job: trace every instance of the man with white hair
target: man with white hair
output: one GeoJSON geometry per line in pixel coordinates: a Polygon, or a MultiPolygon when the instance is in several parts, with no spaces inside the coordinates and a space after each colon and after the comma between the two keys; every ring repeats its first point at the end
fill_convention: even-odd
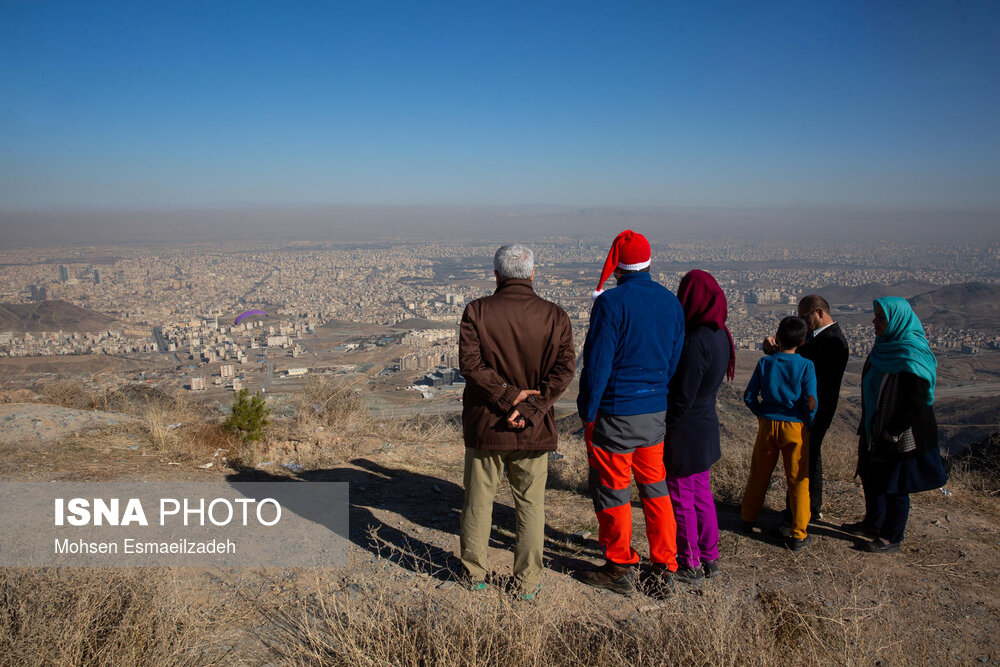
{"type": "Polygon", "coordinates": [[[513,574],[521,599],[533,600],[541,587],[544,528],[544,492],[547,475],[548,452],[558,447],[553,404],[568,386],[575,372],[575,351],[569,317],[560,307],[537,296],[533,289],[533,252],[529,247],[514,244],[500,247],[494,256],[495,293],[469,302],[462,317],[459,345],[460,370],[467,383],[463,398],[463,434],[466,447],[464,479],[465,498],[461,521],[461,559],[470,590],[485,589],[486,559],[494,496],[505,469],[514,499],[517,528],[513,574]]]}

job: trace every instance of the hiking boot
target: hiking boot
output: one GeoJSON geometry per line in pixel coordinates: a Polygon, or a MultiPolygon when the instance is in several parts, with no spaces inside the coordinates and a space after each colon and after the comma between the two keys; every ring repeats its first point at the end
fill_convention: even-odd
{"type": "Polygon", "coordinates": [[[712,560],[703,562],[703,569],[705,578],[710,578],[718,576],[719,568],[717,560],[712,560]]]}
{"type": "Polygon", "coordinates": [[[666,599],[672,595],[675,587],[673,574],[664,563],[653,563],[651,573],[651,580],[647,587],[647,593],[652,597],[659,599],[666,599]]]}
{"type": "Polygon", "coordinates": [[[593,570],[578,572],[576,578],[581,582],[594,587],[607,589],[625,595],[630,595],[636,593],[633,568],[627,565],[619,565],[608,561],[603,565],[593,570]]]}
{"type": "Polygon", "coordinates": [[[703,580],[704,574],[700,568],[693,568],[681,566],[673,573],[674,578],[684,583],[691,585],[697,585],[703,580]]]}
{"type": "Polygon", "coordinates": [[[862,547],[865,551],[872,553],[895,553],[900,551],[900,542],[889,542],[880,537],[876,537],[871,542],[863,544],[862,547]]]}
{"type": "Polygon", "coordinates": [[[812,535],[808,535],[804,538],[787,537],[785,541],[785,546],[793,552],[798,552],[803,550],[812,544],[812,535]]]}
{"type": "Polygon", "coordinates": [[[844,531],[852,534],[870,538],[876,538],[878,535],[878,530],[862,521],[841,524],[840,528],[844,531]]]}

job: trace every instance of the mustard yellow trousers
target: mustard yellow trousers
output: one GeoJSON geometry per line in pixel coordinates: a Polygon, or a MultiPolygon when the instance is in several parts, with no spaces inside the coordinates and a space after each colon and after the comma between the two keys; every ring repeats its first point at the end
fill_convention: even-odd
{"type": "Polygon", "coordinates": [[[810,515],[808,480],[808,431],[802,423],[781,421],[759,418],[759,428],[752,455],[750,471],[742,502],[741,514],[744,521],[756,522],[762,509],[769,482],[780,452],[783,462],[792,516],[791,537],[804,540],[810,515]]]}

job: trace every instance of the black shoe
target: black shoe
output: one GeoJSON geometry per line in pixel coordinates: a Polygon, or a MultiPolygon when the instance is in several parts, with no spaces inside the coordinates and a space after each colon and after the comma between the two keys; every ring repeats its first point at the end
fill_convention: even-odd
{"type": "Polygon", "coordinates": [[[752,535],[756,526],[756,522],[741,520],[737,529],[737,532],[742,535],[748,536],[752,535]]]}
{"type": "Polygon", "coordinates": [[[704,574],[700,568],[691,568],[680,566],[674,573],[674,577],[678,580],[686,584],[695,585],[701,582],[704,577],[704,574]]]}
{"type": "Polygon", "coordinates": [[[710,578],[718,576],[719,571],[718,560],[704,561],[703,564],[704,578],[710,578]]]}
{"type": "Polygon", "coordinates": [[[846,532],[870,538],[876,538],[878,535],[878,530],[862,521],[841,524],[840,529],[846,532]]]}
{"type": "Polygon", "coordinates": [[[811,545],[813,540],[811,535],[808,535],[804,538],[787,537],[785,541],[785,546],[793,552],[798,552],[803,550],[811,545]]]}
{"type": "Polygon", "coordinates": [[[889,542],[880,537],[876,537],[870,542],[863,544],[862,547],[865,551],[873,553],[895,553],[900,551],[900,542],[889,542]]]}
{"type": "Polygon", "coordinates": [[[625,595],[635,594],[634,575],[633,568],[626,565],[619,565],[608,561],[604,565],[592,570],[577,573],[576,578],[583,583],[594,587],[607,589],[625,595]]]}
{"type": "Polygon", "coordinates": [[[671,596],[674,592],[675,587],[674,574],[669,570],[665,564],[659,563],[654,563],[652,567],[652,576],[650,581],[645,588],[646,592],[652,597],[659,599],[665,599],[671,596]]]}

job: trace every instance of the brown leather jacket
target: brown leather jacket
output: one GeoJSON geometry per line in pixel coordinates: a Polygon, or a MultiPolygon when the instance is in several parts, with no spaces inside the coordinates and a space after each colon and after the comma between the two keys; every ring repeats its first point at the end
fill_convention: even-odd
{"type": "Polygon", "coordinates": [[[536,296],[530,280],[510,279],[501,283],[493,294],[467,304],[461,323],[459,346],[460,370],[467,383],[463,398],[463,432],[466,446],[494,450],[556,450],[557,440],[553,404],[570,384],[575,372],[575,352],[569,317],[559,306],[536,296]],[[507,422],[514,401],[522,389],[537,389],[542,393],[530,397],[516,406],[528,424],[522,429],[511,428],[507,422]]]}

